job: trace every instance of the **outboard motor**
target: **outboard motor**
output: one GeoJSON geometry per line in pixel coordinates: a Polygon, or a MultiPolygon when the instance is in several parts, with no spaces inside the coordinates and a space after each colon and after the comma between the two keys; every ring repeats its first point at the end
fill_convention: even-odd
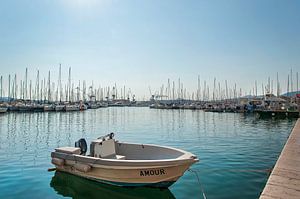
{"type": "Polygon", "coordinates": [[[75,147],[77,147],[81,149],[81,151],[80,155],[85,155],[87,151],[87,143],[85,139],[83,138],[79,139],[76,143],[75,141],[75,147]]]}

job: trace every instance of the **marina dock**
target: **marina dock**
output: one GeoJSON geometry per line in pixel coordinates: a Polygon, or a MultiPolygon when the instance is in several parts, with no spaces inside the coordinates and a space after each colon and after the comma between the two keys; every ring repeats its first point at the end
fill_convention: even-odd
{"type": "Polygon", "coordinates": [[[272,172],[260,197],[260,199],[283,198],[290,198],[288,199],[296,198],[300,198],[300,119],[298,119],[288,139],[272,172]]]}

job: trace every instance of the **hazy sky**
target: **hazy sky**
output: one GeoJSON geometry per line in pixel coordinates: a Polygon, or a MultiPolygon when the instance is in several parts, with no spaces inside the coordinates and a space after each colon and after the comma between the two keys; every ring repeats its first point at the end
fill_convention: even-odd
{"type": "Polygon", "coordinates": [[[212,85],[214,77],[223,84],[226,78],[231,86],[236,83],[246,91],[253,87],[255,79],[261,86],[262,82],[266,83],[268,75],[275,80],[278,71],[285,91],[288,74],[291,68],[295,71],[300,71],[300,1],[279,1],[271,0],[245,1],[213,0],[205,1],[161,0],[135,1],[125,0],[113,1],[91,0],[2,0],[0,5],[0,73],[6,81],[8,74],[16,74],[23,79],[26,67],[28,67],[31,79],[35,80],[36,70],[40,70],[43,76],[47,77],[47,71],[52,70],[52,80],[57,81],[59,62],[63,67],[64,80],[67,80],[68,67],[72,67],[72,77],[73,81],[84,80],[94,80],[94,84],[109,85],[125,85],[132,88],[135,93],[141,97],[149,95],[148,85],[154,90],[158,90],[161,84],[166,84],[168,78],[176,81],[180,77],[188,89],[197,89],[197,75],[200,75],[201,81],[206,80],[212,85]]]}

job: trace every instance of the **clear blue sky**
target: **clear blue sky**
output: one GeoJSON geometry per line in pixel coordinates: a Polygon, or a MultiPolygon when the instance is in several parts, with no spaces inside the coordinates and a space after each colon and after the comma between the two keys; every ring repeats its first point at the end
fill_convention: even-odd
{"type": "Polygon", "coordinates": [[[149,95],[148,85],[156,91],[162,83],[166,83],[168,78],[175,80],[180,77],[189,89],[197,89],[197,75],[212,84],[214,77],[223,82],[226,78],[230,84],[236,83],[245,90],[249,90],[254,84],[255,79],[260,84],[267,81],[268,75],[275,80],[278,71],[282,84],[286,84],[287,76],[291,68],[295,71],[300,71],[300,1],[278,1],[274,0],[240,1],[221,0],[217,1],[148,0],[142,1],[117,0],[111,1],[91,0],[2,0],[0,4],[0,74],[7,78],[8,74],[16,73],[20,77],[24,77],[25,67],[29,68],[31,79],[35,80],[36,69],[40,69],[42,73],[46,78],[48,69],[53,71],[53,81],[57,81],[58,64],[62,62],[64,79],[67,80],[67,67],[72,66],[72,80],[94,80],[94,84],[111,85],[115,83],[129,87],[140,96],[149,95]]]}

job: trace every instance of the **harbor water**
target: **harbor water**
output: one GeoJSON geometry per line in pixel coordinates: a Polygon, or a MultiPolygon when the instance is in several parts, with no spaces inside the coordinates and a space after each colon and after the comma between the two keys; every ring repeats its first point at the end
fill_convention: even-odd
{"type": "Polygon", "coordinates": [[[123,107],[111,107],[100,109],[93,109],[82,112],[51,112],[29,113],[8,113],[0,115],[0,198],[8,199],[13,198],[97,198],[203,198],[203,190],[207,199],[216,198],[239,198],[248,199],[258,198],[268,178],[268,172],[274,165],[283,147],[296,120],[259,119],[253,115],[248,115],[236,113],[215,113],[187,110],[162,110],[145,108],[123,107]],[[187,172],[174,184],[168,189],[164,190],[149,188],[124,188],[101,184],[64,173],[54,172],[47,172],[47,168],[52,168],[50,154],[56,147],[65,146],[72,146],[80,138],[85,138],[89,142],[93,139],[114,131],[117,140],[129,142],[163,145],[179,148],[192,152],[201,160],[190,168],[195,172],[187,172]]]}

